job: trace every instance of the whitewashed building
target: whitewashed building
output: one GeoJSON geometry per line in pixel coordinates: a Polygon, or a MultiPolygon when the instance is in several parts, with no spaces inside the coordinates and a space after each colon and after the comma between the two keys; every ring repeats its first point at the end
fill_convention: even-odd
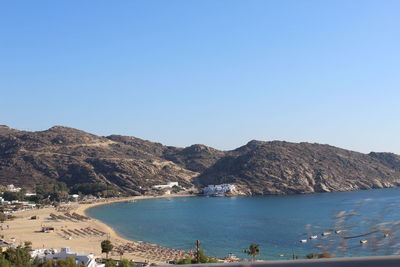
{"type": "Polygon", "coordinates": [[[49,249],[45,249],[35,250],[31,253],[32,257],[36,257],[43,258],[50,260],[51,259],[56,260],[60,259],[61,260],[65,260],[70,257],[70,258],[74,258],[77,264],[83,264],[88,267],[103,267],[106,265],[101,263],[98,263],[94,260],[96,259],[94,255],[92,254],[83,254],[75,253],[70,251],[70,248],[66,247],[67,248],[62,248],[60,252],[58,252],[55,250],[49,249]]]}
{"type": "Polygon", "coordinates": [[[155,185],[151,187],[155,189],[160,189],[171,188],[175,186],[179,186],[178,182],[168,182],[167,184],[163,185],[155,185]]]}
{"type": "Polygon", "coordinates": [[[234,191],[235,189],[235,185],[229,184],[221,184],[219,185],[208,185],[208,186],[204,188],[204,195],[211,196],[221,196],[234,191]]]}
{"type": "Polygon", "coordinates": [[[42,249],[37,249],[30,251],[30,254],[32,258],[39,257],[39,258],[43,258],[46,256],[44,255],[53,254],[57,253],[57,250],[55,249],[48,249],[44,248],[42,249]]]}
{"type": "Polygon", "coordinates": [[[7,191],[13,192],[17,192],[21,191],[21,188],[20,187],[16,187],[12,184],[8,185],[7,186],[7,191]]]}

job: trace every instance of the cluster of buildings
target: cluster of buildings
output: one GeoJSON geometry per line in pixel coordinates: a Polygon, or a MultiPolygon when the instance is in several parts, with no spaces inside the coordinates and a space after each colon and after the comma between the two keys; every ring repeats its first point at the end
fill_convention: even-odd
{"type": "Polygon", "coordinates": [[[204,195],[209,196],[223,196],[228,193],[232,193],[235,189],[235,185],[229,184],[222,184],[218,185],[209,185],[203,189],[203,191],[204,195]]]}
{"type": "MultiPolygon", "coordinates": [[[[12,200],[12,201],[5,200],[3,197],[0,197],[0,203],[3,207],[3,213],[8,214],[8,213],[12,213],[18,211],[28,210],[36,208],[36,204],[30,203],[27,201],[12,200]]],[[[23,189],[19,187],[15,187],[13,184],[9,184],[8,186],[7,184],[5,191],[12,192],[19,192],[23,189]]],[[[33,193],[25,193],[25,196],[31,196],[36,195],[33,193]]]]}
{"type": "MultiPolygon", "coordinates": [[[[10,185],[7,185],[5,191],[12,192],[16,193],[21,191],[22,189],[21,187],[17,187],[12,184],[8,184],[10,185]]],[[[25,196],[29,197],[30,196],[34,196],[37,194],[35,193],[26,192],[25,195],[25,196]]]]}
{"type": "Polygon", "coordinates": [[[92,254],[82,254],[74,252],[71,251],[70,248],[66,247],[67,248],[62,248],[60,252],[56,252],[58,251],[54,249],[39,249],[31,251],[31,254],[32,258],[38,257],[38,258],[50,260],[52,259],[55,260],[65,260],[70,257],[71,258],[75,259],[76,263],[79,264],[84,264],[84,266],[91,267],[104,267],[105,265],[106,264],[96,262],[96,257],[92,254]]]}
{"type": "Polygon", "coordinates": [[[11,201],[7,201],[2,197],[0,197],[0,203],[3,207],[3,212],[4,214],[8,214],[13,213],[17,211],[21,211],[34,209],[36,208],[36,204],[32,203],[30,203],[27,201],[21,201],[15,200],[11,201]]]}

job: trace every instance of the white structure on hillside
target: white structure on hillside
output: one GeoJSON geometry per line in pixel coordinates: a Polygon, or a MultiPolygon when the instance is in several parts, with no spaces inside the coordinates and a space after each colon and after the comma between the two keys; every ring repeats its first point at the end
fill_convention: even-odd
{"type": "Polygon", "coordinates": [[[151,187],[155,189],[160,189],[171,188],[175,186],[179,186],[178,182],[169,182],[165,185],[155,185],[151,187]]]}
{"type": "Polygon", "coordinates": [[[32,257],[36,257],[43,258],[50,260],[50,259],[59,260],[57,259],[65,260],[69,257],[74,258],[77,264],[83,264],[88,267],[104,267],[105,265],[106,264],[97,263],[95,260],[95,256],[92,254],[82,254],[74,253],[70,251],[70,248],[66,247],[67,248],[62,248],[60,252],[58,254],[56,250],[41,249],[32,251],[31,253],[32,257]]]}
{"type": "Polygon", "coordinates": [[[79,198],[79,195],[77,194],[73,194],[69,196],[73,198],[72,199],[76,202],[78,202],[79,198]]]}
{"type": "Polygon", "coordinates": [[[225,195],[226,193],[230,193],[234,191],[235,189],[235,185],[229,184],[222,184],[218,185],[208,185],[208,186],[204,188],[204,195],[210,196],[214,196],[225,195]]]}
{"type": "Polygon", "coordinates": [[[12,184],[8,185],[7,186],[7,191],[13,192],[17,192],[21,191],[21,188],[20,187],[16,187],[12,184]]]}

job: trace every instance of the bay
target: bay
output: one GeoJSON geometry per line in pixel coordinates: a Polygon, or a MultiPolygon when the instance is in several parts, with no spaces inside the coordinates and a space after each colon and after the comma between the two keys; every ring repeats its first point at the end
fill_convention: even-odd
{"type": "Polygon", "coordinates": [[[196,239],[200,240],[202,249],[209,255],[222,258],[232,253],[241,258],[247,257],[242,251],[252,243],[260,244],[261,251],[258,259],[290,259],[295,255],[302,258],[309,253],[326,251],[336,256],[353,256],[393,254],[397,252],[396,248],[390,248],[390,242],[394,243],[399,234],[393,229],[389,238],[383,239],[383,232],[375,233],[362,238],[372,241],[365,245],[360,244],[360,238],[352,238],[345,241],[346,249],[337,249],[343,243],[343,239],[333,232],[336,230],[344,230],[340,236],[353,236],[369,232],[378,223],[400,221],[399,205],[400,201],[400,188],[332,193],[323,193],[304,195],[237,197],[201,197],[161,198],[108,204],[94,207],[88,210],[87,214],[107,224],[128,239],[153,243],[172,248],[190,250],[194,249],[196,239]],[[346,220],[340,224],[340,218],[335,217],[341,212],[346,220]],[[321,232],[331,232],[329,236],[322,237],[321,232]],[[317,235],[318,239],[312,240],[308,239],[312,235],[317,235]],[[300,239],[307,239],[307,243],[299,243],[300,239]]]}

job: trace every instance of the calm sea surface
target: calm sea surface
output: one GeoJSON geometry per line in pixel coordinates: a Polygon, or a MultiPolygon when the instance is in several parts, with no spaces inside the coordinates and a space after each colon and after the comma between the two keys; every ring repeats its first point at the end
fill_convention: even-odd
{"type": "Polygon", "coordinates": [[[305,195],[219,198],[203,197],[153,199],[111,204],[95,207],[88,210],[89,215],[108,224],[125,238],[158,244],[169,247],[189,250],[194,249],[195,240],[199,239],[205,252],[213,256],[223,257],[231,252],[240,257],[246,257],[242,251],[252,243],[259,243],[261,250],[259,259],[289,259],[294,254],[302,257],[311,252],[319,252],[318,246],[322,246],[337,256],[350,255],[381,255],[396,253],[400,248],[391,249],[397,234],[392,231],[390,237],[382,239],[384,233],[380,232],[363,237],[349,239],[345,242],[334,233],[326,237],[321,237],[320,233],[335,229],[346,230],[342,236],[355,236],[372,231],[375,223],[400,221],[400,188],[337,193],[329,193],[305,195]],[[353,210],[354,214],[343,221],[335,217],[341,211],[349,212],[353,210]],[[318,235],[318,239],[300,243],[300,239],[306,239],[311,235],[318,235]],[[360,245],[360,239],[369,239],[369,244],[360,245]],[[340,245],[345,245],[346,250],[336,249],[340,245]]]}

